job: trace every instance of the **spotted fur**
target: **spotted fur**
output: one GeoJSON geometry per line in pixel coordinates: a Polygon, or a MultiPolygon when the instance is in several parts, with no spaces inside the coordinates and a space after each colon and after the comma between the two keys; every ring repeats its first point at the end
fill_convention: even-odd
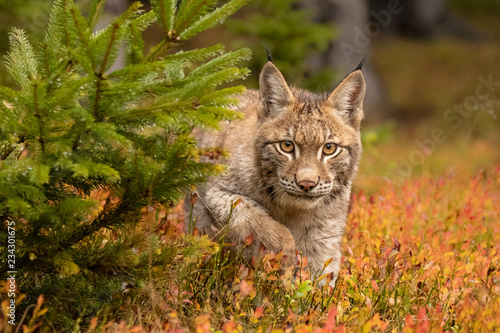
{"type": "Polygon", "coordinates": [[[254,235],[253,243],[244,250],[248,257],[257,254],[261,245],[275,253],[283,251],[292,257],[296,250],[307,256],[313,272],[322,271],[325,261],[334,258],[324,272],[338,273],[341,255],[340,246],[345,226],[352,181],[356,173],[362,150],[359,130],[363,112],[363,100],[365,92],[365,82],[361,70],[357,69],[345,78],[331,94],[318,95],[301,89],[289,88],[280,72],[272,62],[268,62],[260,74],[260,91],[249,90],[241,97],[238,109],[244,113],[244,119],[225,124],[222,131],[217,133],[196,132],[200,146],[222,146],[231,156],[225,161],[217,161],[227,165],[227,173],[210,181],[195,208],[198,230],[217,237],[227,225],[230,240],[242,247],[247,236],[254,235]],[[230,219],[231,203],[242,200],[232,213],[230,219]]]}

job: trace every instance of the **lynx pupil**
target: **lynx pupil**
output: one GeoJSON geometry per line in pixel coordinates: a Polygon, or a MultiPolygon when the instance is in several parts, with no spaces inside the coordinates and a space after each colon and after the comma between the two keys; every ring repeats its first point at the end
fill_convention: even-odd
{"type": "Polygon", "coordinates": [[[323,149],[323,153],[326,155],[331,155],[336,152],[337,148],[336,144],[328,143],[324,145],[323,149]]]}
{"type": "Polygon", "coordinates": [[[285,141],[281,141],[281,148],[284,152],[291,153],[294,149],[294,147],[293,142],[292,142],[288,140],[283,140],[285,141]]]}

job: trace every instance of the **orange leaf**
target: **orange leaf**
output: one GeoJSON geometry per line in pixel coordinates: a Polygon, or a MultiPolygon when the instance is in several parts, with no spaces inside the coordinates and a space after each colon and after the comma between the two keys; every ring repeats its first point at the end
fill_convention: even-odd
{"type": "Polygon", "coordinates": [[[412,328],[414,327],[414,321],[411,315],[407,315],[405,319],[405,327],[412,328]]]}
{"type": "Polygon", "coordinates": [[[427,308],[423,307],[419,309],[417,316],[417,321],[418,319],[417,326],[417,333],[425,333],[430,331],[430,320],[427,318],[426,313],[426,309],[427,308]]]}
{"type": "Polygon", "coordinates": [[[208,315],[204,315],[200,316],[195,319],[196,333],[209,333],[210,331],[210,316],[208,315]]]}
{"type": "Polygon", "coordinates": [[[279,260],[284,256],[284,252],[283,251],[279,252],[279,253],[275,255],[274,259],[278,261],[279,260]]]}
{"type": "Polygon", "coordinates": [[[230,321],[222,326],[222,331],[225,333],[231,333],[235,332],[236,328],[236,324],[232,321],[230,321]]]}
{"type": "Polygon", "coordinates": [[[95,318],[92,318],[90,322],[90,327],[88,328],[92,331],[96,329],[95,328],[97,327],[98,322],[97,318],[93,317],[95,318]]]}
{"type": "Polygon", "coordinates": [[[245,246],[248,246],[252,244],[254,237],[254,236],[255,235],[251,234],[245,238],[244,241],[245,246]]]}
{"type": "Polygon", "coordinates": [[[253,317],[258,319],[262,316],[264,311],[263,307],[257,307],[254,312],[254,313],[253,317]]]}
{"type": "Polygon", "coordinates": [[[307,266],[308,262],[308,260],[306,256],[302,256],[304,257],[301,257],[300,267],[305,268],[307,266]]]}
{"type": "Polygon", "coordinates": [[[37,307],[41,307],[42,304],[44,300],[44,298],[42,294],[40,295],[39,296],[37,300],[37,307]]]}
{"type": "Polygon", "coordinates": [[[232,209],[234,209],[241,203],[242,199],[240,197],[239,199],[232,203],[232,209]]]}
{"type": "Polygon", "coordinates": [[[240,284],[240,294],[245,297],[246,296],[252,291],[252,285],[247,282],[248,281],[242,280],[240,284]]]}
{"type": "Polygon", "coordinates": [[[323,328],[329,331],[333,331],[334,328],[336,328],[336,317],[338,313],[338,311],[337,307],[332,307],[329,311],[327,317],[327,319],[323,328]]]}

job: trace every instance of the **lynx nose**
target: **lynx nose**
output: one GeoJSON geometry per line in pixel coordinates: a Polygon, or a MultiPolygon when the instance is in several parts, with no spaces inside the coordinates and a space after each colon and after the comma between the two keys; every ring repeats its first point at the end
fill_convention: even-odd
{"type": "Polygon", "coordinates": [[[311,190],[317,185],[315,182],[309,180],[305,180],[297,183],[298,186],[305,192],[307,192],[311,190]]]}

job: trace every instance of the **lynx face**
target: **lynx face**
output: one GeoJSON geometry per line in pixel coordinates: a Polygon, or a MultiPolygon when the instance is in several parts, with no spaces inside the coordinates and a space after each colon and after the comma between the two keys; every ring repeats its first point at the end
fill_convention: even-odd
{"type": "Polygon", "coordinates": [[[330,96],[313,94],[302,90],[289,89],[280,73],[272,63],[268,63],[261,74],[261,101],[256,144],[256,156],[265,184],[266,190],[270,197],[281,205],[311,208],[322,200],[327,204],[335,197],[350,189],[351,182],[356,172],[361,152],[359,126],[362,116],[362,101],[364,94],[364,80],[360,71],[354,72],[345,79],[330,96]]]}

